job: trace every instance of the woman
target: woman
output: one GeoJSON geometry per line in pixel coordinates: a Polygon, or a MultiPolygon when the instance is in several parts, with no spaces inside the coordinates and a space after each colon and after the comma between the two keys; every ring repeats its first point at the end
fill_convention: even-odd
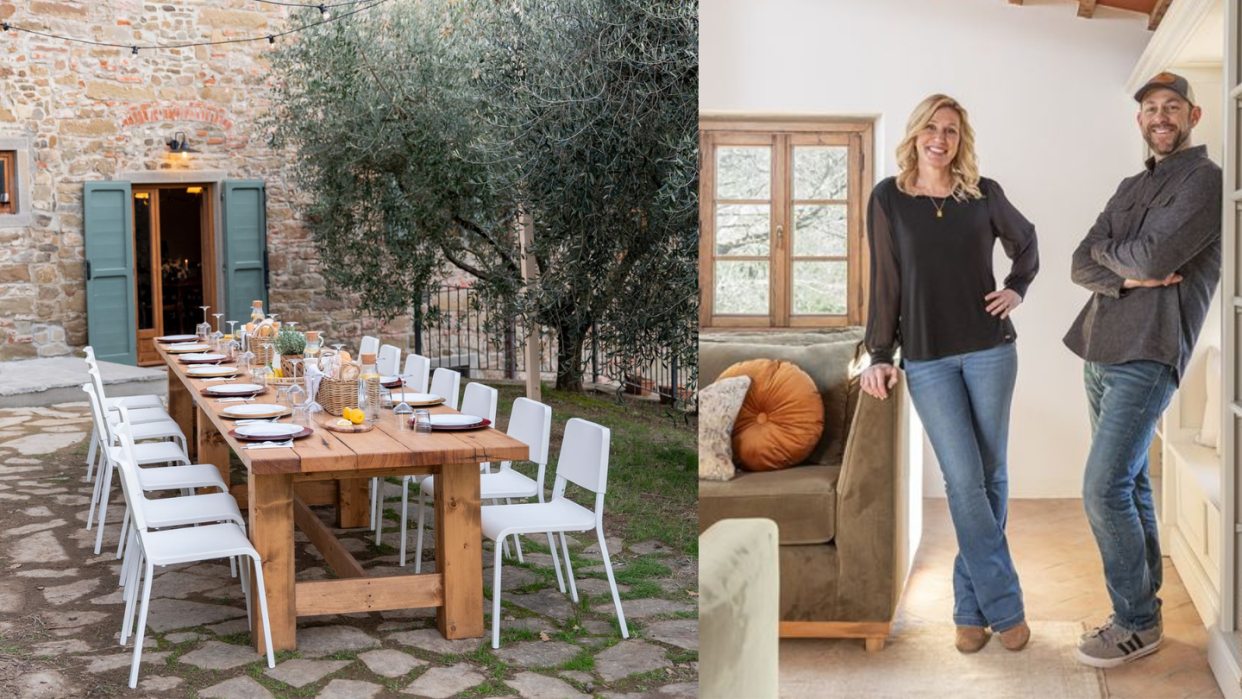
{"type": "Polygon", "coordinates": [[[872,363],[861,377],[862,391],[884,400],[899,378],[892,358],[899,345],[911,396],[940,463],[959,549],[954,568],[956,647],[964,654],[982,649],[994,631],[1008,650],[1021,650],[1029,639],[1021,590],[1004,531],[1007,511],[1007,432],[1017,366],[1014,328],[1008,316],[1020,305],[1039,267],[1034,227],[1009,202],[997,182],[979,177],[971,126],[965,109],[949,96],[933,95],[916,107],[897,152],[899,174],[876,185],[868,206],[868,225],[871,254],[871,310],[865,339],[872,363]],[[992,264],[994,244],[998,238],[1013,265],[1002,289],[996,290],[992,264]]]}

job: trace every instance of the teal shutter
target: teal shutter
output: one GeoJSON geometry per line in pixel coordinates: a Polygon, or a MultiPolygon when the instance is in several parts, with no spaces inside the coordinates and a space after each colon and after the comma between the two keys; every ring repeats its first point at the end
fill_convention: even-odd
{"type": "Polygon", "coordinates": [[[83,203],[86,257],[88,338],[98,360],[136,366],[137,353],[133,234],[130,182],[89,182],[84,185],[83,203]]]}
{"type": "Polygon", "coordinates": [[[261,181],[233,181],[224,183],[223,194],[224,246],[225,320],[249,321],[252,301],[257,299],[262,301],[265,311],[270,312],[267,294],[265,183],[261,181]]]}

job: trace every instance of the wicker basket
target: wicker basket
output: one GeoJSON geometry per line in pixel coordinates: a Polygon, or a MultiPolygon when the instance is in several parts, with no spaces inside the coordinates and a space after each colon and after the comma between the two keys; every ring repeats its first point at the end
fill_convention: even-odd
{"type": "MultiPolygon", "coordinates": [[[[328,413],[335,416],[341,416],[344,409],[357,407],[358,385],[356,380],[343,381],[324,378],[320,380],[316,400],[324,409],[328,413]]],[[[368,396],[374,405],[380,406],[380,383],[378,379],[368,380],[368,396]]]]}

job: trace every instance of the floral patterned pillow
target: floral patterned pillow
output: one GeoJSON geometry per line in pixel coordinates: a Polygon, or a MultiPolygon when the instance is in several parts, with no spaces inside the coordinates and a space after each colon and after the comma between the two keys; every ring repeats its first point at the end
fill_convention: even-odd
{"type": "Polygon", "coordinates": [[[732,435],[734,424],[751,383],[750,376],[741,376],[718,381],[701,390],[699,396],[699,478],[703,480],[727,481],[735,476],[735,467],[733,462],[732,435]]]}

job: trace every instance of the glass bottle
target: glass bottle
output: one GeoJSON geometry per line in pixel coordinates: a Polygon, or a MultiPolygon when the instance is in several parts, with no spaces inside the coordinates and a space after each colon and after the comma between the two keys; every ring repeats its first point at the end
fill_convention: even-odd
{"type": "Polygon", "coordinates": [[[262,306],[262,302],[259,300],[252,301],[251,321],[256,329],[261,324],[265,317],[262,306]]]}
{"type": "Polygon", "coordinates": [[[305,335],[306,337],[306,343],[304,351],[305,360],[308,367],[313,366],[318,368],[318,357],[321,346],[319,331],[307,331],[305,335]]]}
{"type": "Polygon", "coordinates": [[[361,369],[358,381],[358,409],[364,413],[367,422],[373,423],[378,421],[380,408],[379,401],[372,399],[371,389],[373,385],[378,388],[380,377],[376,365],[376,353],[364,353],[360,357],[361,369]]]}

